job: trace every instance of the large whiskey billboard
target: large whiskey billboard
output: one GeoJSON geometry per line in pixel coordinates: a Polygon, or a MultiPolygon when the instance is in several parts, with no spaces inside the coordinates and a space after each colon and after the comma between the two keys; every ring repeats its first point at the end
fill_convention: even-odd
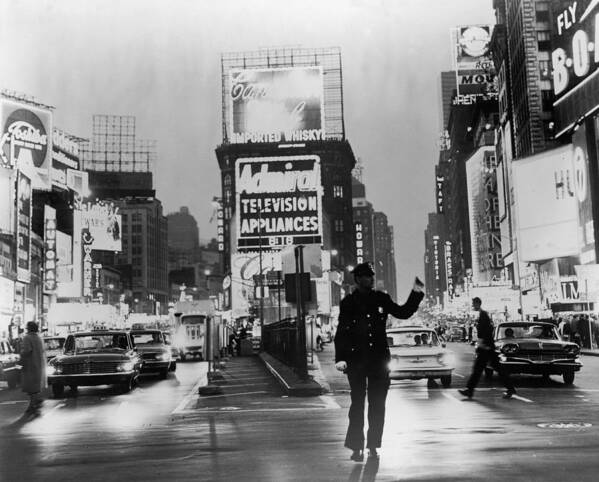
{"type": "Polygon", "coordinates": [[[323,77],[322,68],[317,66],[304,67],[265,69],[231,69],[228,100],[230,104],[229,113],[229,121],[230,143],[269,143],[319,141],[324,139],[323,77]]]}

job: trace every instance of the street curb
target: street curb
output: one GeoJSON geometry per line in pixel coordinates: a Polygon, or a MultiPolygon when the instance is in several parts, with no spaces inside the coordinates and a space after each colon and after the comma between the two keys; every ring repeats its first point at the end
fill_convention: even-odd
{"type": "Polygon", "coordinates": [[[284,364],[267,353],[262,352],[258,355],[267,368],[280,384],[289,396],[319,396],[324,392],[323,387],[313,379],[301,380],[295,372],[288,366],[284,364]]]}
{"type": "Polygon", "coordinates": [[[582,355],[586,355],[590,356],[599,357],[599,350],[595,351],[590,351],[582,350],[581,353],[582,355]]]}

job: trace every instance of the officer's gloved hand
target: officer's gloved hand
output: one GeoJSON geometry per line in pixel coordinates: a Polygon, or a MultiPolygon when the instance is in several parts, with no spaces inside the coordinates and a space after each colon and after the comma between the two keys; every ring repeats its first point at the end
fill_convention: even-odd
{"type": "Polygon", "coordinates": [[[335,368],[339,371],[344,372],[347,368],[347,363],[344,361],[340,361],[335,364],[335,368]]]}
{"type": "Polygon", "coordinates": [[[422,281],[417,277],[415,277],[413,288],[414,291],[419,292],[423,292],[424,290],[424,285],[422,281]]]}

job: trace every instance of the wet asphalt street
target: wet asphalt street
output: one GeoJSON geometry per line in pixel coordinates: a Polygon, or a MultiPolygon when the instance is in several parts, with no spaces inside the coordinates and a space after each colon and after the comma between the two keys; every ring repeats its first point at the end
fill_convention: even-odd
{"type": "Polygon", "coordinates": [[[506,481],[534,481],[597,480],[599,472],[597,453],[599,442],[599,358],[587,356],[573,386],[567,388],[557,376],[545,383],[540,377],[515,376],[518,398],[502,400],[499,379],[483,380],[473,400],[464,400],[455,390],[464,386],[472,360],[472,346],[452,342],[449,346],[459,358],[452,388],[428,387],[426,380],[393,382],[387,401],[387,417],[380,461],[349,462],[349,451],[343,448],[349,402],[348,386],[343,376],[332,371],[332,346],[317,354],[332,391],[320,397],[287,398],[256,357],[230,359],[218,382],[222,393],[212,397],[198,397],[196,388],[205,381],[206,363],[181,363],[166,381],[146,376],[132,393],[120,394],[108,387],[82,388],[75,395],[66,390],[64,398],[46,400],[42,417],[32,420],[21,418],[27,399],[19,390],[0,389],[0,481],[143,481],[186,480],[247,481],[364,481],[373,480],[456,481],[479,480],[506,481]]]}

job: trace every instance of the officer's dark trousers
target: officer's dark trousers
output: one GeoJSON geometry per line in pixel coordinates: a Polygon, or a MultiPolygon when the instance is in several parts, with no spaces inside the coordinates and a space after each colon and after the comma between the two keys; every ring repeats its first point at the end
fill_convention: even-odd
{"type": "Polygon", "coordinates": [[[353,450],[362,450],[364,446],[364,416],[366,391],[368,394],[368,419],[367,448],[380,448],[384,424],[386,398],[389,386],[389,380],[388,371],[385,363],[380,363],[373,367],[358,363],[350,363],[347,370],[347,374],[351,391],[351,404],[349,412],[349,423],[344,446],[353,450]]]}
{"type": "Polygon", "coordinates": [[[514,389],[514,386],[509,376],[509,373],[501,369],[499,365],[499,361],[497,353],[491,349],[487,350],[479,349],[477,347],[475,361],[471,375],[467,383],[467,389],[474,390],[478,384],[482,373],[489,364],[493,369],[497,371],[504,385],[508,389],[514,389]]]}

